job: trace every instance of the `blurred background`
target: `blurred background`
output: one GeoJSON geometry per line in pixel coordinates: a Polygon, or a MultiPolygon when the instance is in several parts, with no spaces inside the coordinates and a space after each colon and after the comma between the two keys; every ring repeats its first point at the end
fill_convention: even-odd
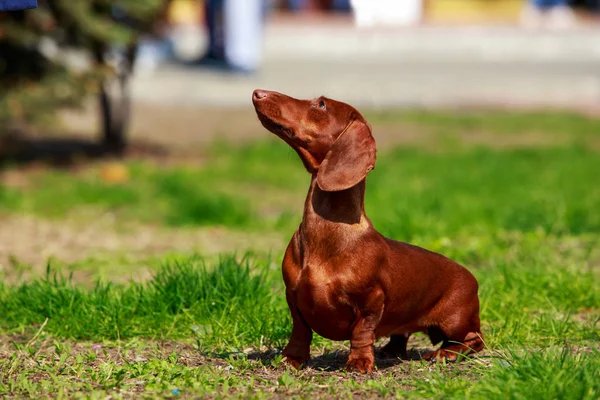
{"type": "MultiPolygon", "coordinates": [[[[83,2],[40,0],[36,10],[0,14],[0,219],[0,252],[6,260],[41,260],[51,256],[74,260],[109,251],[147,252],[151,241],[162,251],[203,247],[217,251],[252,247],[240,230],[263,225],[274,231],[290,232],[298,221],[307,178],[291,151],[271,138],[256,119],[250,99],[253,88],[276,90],[302,99],[324,95],[353,104],[371,120],[381,153],[412,146],[442,151],[466,144],[498,149],[577,145],[595,147],[600,105],[600,0],[269,0],[94,0],[83,2]],[[128,221],[156,226],[211,226],[218,230],[170,243],[135,233],[130,240],[115,239],[118,226],[128,221]],[[99,243],[94,232],[102,228],[93,224],[88,237],[80,233],[81,224],[99,223],[111,242],[99,243]],[[294,169],[272,177],[268,167],[279,168],[273,158],[294,169]],[[70,220],[71,225],[41,222],[57,216],[70,220]],[[31,241],[14,234],[16,229],[31,241]]],[[[275,234],[265,249],[278,249],[286,235],[275,234]]],[[[404,230],[401,235],[390,226],[389,234],[409,238],[421,231],[404,230]]],[[[555,174],[556,188],[571,177],[555,174]]],[[[531,211],[539,208],[538,199],[530,198],[531,211]]],[[[415,186],[420,194],[427,186],[415,186]]]]}
{"type": "MultiPolygon", "coordinates": [[[[0,14],[0,392],[7,398],[76,398],[79,392],[91,398],[258,397],[365,397],[577,399],[600,399],[600,373],[600,0],[39,0],[38,9],[0,14]],[[482,327],[488,348],[482,357],[459,368],[408,363],[379,364],[381,370],[365,378],[336,372],[345,363],[346,342],[333,343],[315,335],[312,366],[297,374],[281,370],[279,350],[287,341],[291,327],[280,265],[287,244],[300,223],[310,178],[295,152],[260,125],[250,100],[255,88],[279,91],[298,98],[329,97],[355,105],[370,123],[377,143],[376,168],[368,174],[364,208],[375,228],[384,235],[443,254],[472,270],[480,285],[482,327]]],[[[429,347],[424,337],[412,339],[409,348],[429,347]]]]}
{"type": "Polygon", "coordinates": [[[309,98],[323,94],[368,108],[403,107],[559,107],[595,113],[600,99],[600,2],[596,0],[411,0],[402,1],[327,0],[154,0],[142,3],[131,0],[93,1],[76,6],[60,0],[41,1],[38,10],[0,14],[0,56],[2,155],[15,146],[15,138],[44,127],[42,135],[53,129],[52,123],[60,122],[63,129],[83,135],[101,134],[102,149],[92,149],[117,154],[124,150],[130,135],[167,145],[182,134],[182,141],[211,139],[214,132],[203,131],[194,137],[190,123],[174,124],[187,116],[167,113],[204,108],[250,108],[250,94],[254,88],[267,88],[309,98]],[[156,127],[167,125],[170,131],[167,139],[156,127]],[[76,113],[62,113],[67,107],[79,107],[76,113]]]}

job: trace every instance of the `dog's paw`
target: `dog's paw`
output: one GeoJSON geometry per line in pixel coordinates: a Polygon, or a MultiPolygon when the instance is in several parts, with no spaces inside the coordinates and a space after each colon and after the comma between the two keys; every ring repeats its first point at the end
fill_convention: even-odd
{"type": "Polygon", "coordinates": [[[350,372],[372,373],[374,368],[374,360],[370,358],[352,358],[348,360],[346,366],[346,370],[350,372]]]}
{"type": "Polygon", "coordinates": [[[457,361],[459,354],[454,351],[447,351],[443,349],[438,349],[438,350],[425,353],[421,356],[424,360],[433,362],[437,362],[445,360],[446,361],[453,362],[457,361]]]}
{"type": "Polygon", "coordinates": [[[308,356],[300,356],[293,354],[289,354],[284,351],[282,355],[284,357],[283,361],[296,369],[300,369],[302,365],[306,363],[311,358],[308,356]]]}
{"type": "Polygon", "coordinates": [[[289,365],[296,369],[300,369],[305,362],[305,361],[300,360],[292,358],[288,356],[284,358],[284,361],[289,365]]]}

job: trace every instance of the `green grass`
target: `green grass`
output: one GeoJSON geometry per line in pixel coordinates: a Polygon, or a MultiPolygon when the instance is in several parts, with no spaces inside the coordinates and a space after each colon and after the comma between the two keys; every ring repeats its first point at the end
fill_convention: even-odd
{"type": "Polygon", "coordinates": [[[152,222],[158,222],[178,226],[190,224],[197,225],[205,225],[220,224],[230,226],[242,226],[248,222],[250,217],[250,209],[246,203],[229,195],[221,193],[205,171],[188,171],[180,169],[167,171],[147,165],[134,164],[130,165],[132,178],[128,184],[113,184],[104,182],[95,174],[81,176],[74,179],[65,179],[66,174],[60,171],[48,172],[35,179],[35,188],[28,190],[18,190],[0,187],[0,202],[5,210],[34,213],[57,218],[64,217],[77,208],[89,207],[104,211],[112,211],[126,218],[152,222]]]}
{"type": "Polygon", "coordinates": [[[445,368],[432,371],[426,375],[425,379],[416,382],[416,391],[425,398],[438,397],[462,398],[466,397],[496,399],[592,399],[600,396],[600,386],[597,381],[597,377],[600,372],[600,351],[596,349],[589,352],[577,352],[566,349],[549,348],[530,352],[519,352],[511,351],[507,354],[495,358],[487,368],[474,368],[479,382],[474,385],[458,373],[445,368]]]}
{"type": "MultiPolygon", "coordinates": [[[[416,143],[393,150],[380,147],[376,169],[369,176],[366,204],[369,215],[379,229],[389,236],[411,240],[427,235],[438,237],[465,232],[480,234],[495,229],[530,231],[538,229],[557,234],[599,233],[600,229],[600,214],[587,212],[600,206],[600,187],[594,184],[600,161],[595,150],[600,139],[600,121],[572,114],[556,113],[464,112],[383,112],[366,113],[376,132],[402,122],[429,133],[416,143]],[[533,134],[540,134],[543,142],[533,146],[495,147],[507,138],[533,134]],[[487,137],[476,146],[459,138],[464,134],[487,137]]],[[[74,175],[67,171],[46,172],[35,175],[24,189],[0,185],[0,212],[19,212],[61,218],[81,208],[116,213],[121,219],[175,226],[219,225],[239,229],[288,231],[297,225],[309,178],[294,152],[282,141],[273,138],[243,146],[217,142],[197,166],[166,167],[146,162],[127,162],[131,178],[123,184],[111,184],[103,182],[97,169],[74,175]]]]}
{"type": "MultiPolygon", "coordinates": [[[[263,344],[281,346],[288,336],[290,325],[279,264],[264,260],[228,256],[208,267],[202,258],[166,260],[163,266],[149,282],[132,282],[126,286],[100,281],[91,289],[82,287],[63,275],[49,271],[45,278],[17,285],[0,284],[0,307],[3,311],[0,327],[7,332],[26,333],[47,320],[46,331],[58,337],[95,340],[140,337],[167,339],[185,338],[198,332],[202,332],[202,341],[210,348],[221,352],[233,347],[263,344]]],[[[490,267],[473,270],[481,284],[481,311],[489,336],[487,340],[490,345],[509,345],[544,346],[560,344],[567,338],[584,343],[600,340],[600,335],[594,327],[598,324],[597,306],[600,302],[600,290],[597,277],[583,264],[563,265],[546,256],[547,250],[520,255],[508,263],[500,257],[492,259],[490,267]]]]}
{"type": "Polygon", "coordinates": [[[3,311],[0,326],[10,332],[25,332],[32,326],[39,326],[48,318],[46,330],[59,337],[94,340],[145,337],[170,339],[188,337],[196,332],[202,332],[203,343],[222,350],[251,342],[255,344],[267,337],[270,343],[281,345],[286,336],[285,327],[290,322],[286,319],[263,319],[263,315],[285,314],[285,301],[279,296],[274,296],[274,287],[281,288],[281,278],[278,266],[271,263],[256,263],[251,270],[248,257],[238,262],[232,255],[224,258],[214,266],[207,267],[201,258],[169,261],[148,283],[132,283],[126,286],[99,282],[90,290],[75,284],[68,277],[49,271],[46,278],[16,286],[0,285],[0,307],[3,311]]]}
{"type": "MultiPolygon", "coordinates": [[[[373,397],[524,399],[538,398],[591,399],[600,398],[600,187],[597,183],[600,155],[592,144],[600,133],[600,122],[567,114],[522,114],[483,112],[467,114],[378,112],[368,116],[376,125],[395,124],[399,118],[433,134],[419,143],[379,151],[377,167],[368,177],[366,211],[381,233],[445,254],[468,267],[480,282],[481,318],[488,350],[484,355],[454,366],[421,362],[380,363],[376,374],[365,376],[342,372],[347,346],[316,337],[313,343],[313,367],[299,371],[285,369],[278,352],[287,341],[291,328],[280,269],[281,253],[269,256],[239,248],[244,256],[222,255],[218,260],[174,254],[151,261],[161,265],[149,281],[119,283],[107,278],[90,285],[64,275],[70,270],[106,268],[99,261],[83,260],[68,265],[53,260],[45,277],[22,280],[17,284],[0,283],[0,393],[16,397],[112,398],[217,397],[373,397]],[[495,146],[493,142],[534,132],[547,135],[548,143],[523,146],[495,146]],[[495,140],[475,146],[458,139],[462,134],[483,131],[495,140]]],[[[120,221],[168,227],[220,226],[250,235],[275,234],[287,240],[299,222],[309,179],[295,153],[278,141],[268,140],[237,146],[218,142],[197,166],[160,166],[147,161],[126,161],[131,177],[123,184],[104,184],[96,167],[77,172],[45,171],[28,175],[26,185],[0,186],[0,213],[27,213],[61,223],[65,217],[114,213],[120,221]]],[[[418,338],[413,344],[420,348],[428,345],[418,338]]],[[[128,261],[119,274],[127,276],[128,261]]]]}
{"type": "MultiPolygon", "coordinates": [[[[436,237],[466,233],[478,234],[501,229],[511,231],[532,232],[538,229],[557,235],[600,232],[600,214],[588,212],[600,208],[600,186],[593,184],[600,166],[600,160],[596,152],[578,147],[565,147],[556,149],[517,149],[501,151],[491,149],[457,150],[449,154],[434,153],[415,148],[404,148],[380,153],[376,169],[369,175],[366,208],[376,227],[388,236],[410,240],[424,236],[436,237]]],[[[77,208],[87,207],[114,212],[121,218],[176,226],[187,225],[218,225],[242,229],[275,229],[291,231],[300,219],[303,198],[310,178],[299,162],[282,143],[270,141],[241,148],[217,148],[205,167],[165,169],[143,163],[130,163],[131,181],[120,185],[104,183],[94,173],[82,174],[74,177],[65,172],[49,172],[36,177],[28,189],[4,188],[0,191],[0,209],[58,217],[63,217],[77,208]]]]}
{"type": "Polygon", "coordinates": [[[448,365],[434,366],[419,362],[401,364],[392,371],[384,370],[372,376],[360,376],[339,371],[294,371],[285,369],[278,360],[266,361],[254,361],[243,355],[221,359],[213,363],[202,362],[202,358],[193,356],[194,350],[186,347],[162,349],[160,345],[151,348],[138,342],[129,342],[118,346],[108,343],[95,350],[90,344],[78,345],[54,343],[48,349],[38,346],[19,349],[19,353],[28,353],[28,356],[13,356],[0,363],[3,380],[0,389],[24,397],[35,397],[42,393],[51,393],[53,397],[72,398],[79,393],[85,393],[87,398],[129,398],[137,396],[147,398],[181,397],[186,398],[210,397],[265,398],[285,396],[295,398],[348,398],[353,395],[358,397],[409,398],[467,398],[510,399],[553,398],[562,399],[596,399],[600,393],[598,381],[600,355],[597,351],[588,353],[551,349],[529,354],[512,354],[496,357],[486,364],[470,362],[460,367],[448,365]]]}
{"type": "MultiPolygon", "coordinates": [[[[547,262],[540,252],[527,268],[519,263],[474,271],[481,284],[483,327],[492,356],[455,366],[432,366],[424,362],[410,362],[388,369],[384,367],[362,385],[354,385],[355,376],[337,372],[284,372],[273,352],[285,344],[290,332],[291,324],[283,294],[283,285],[278,266],[263,257],[225,257],[213,265],[207,265],[199,258],[165,260],[164,266],[150,282],[119,285],[100,282],[92,289],[83,289],[66,278],[49,273],[46,278],[15,286],[0,285],[1,326],[4,333],[30,338],[67,339],[79,347],[84,342],[85,352],[66,350],[63,339],[52,344],[54,356],[40,355],[40,345],[15,343],[18,352],[0,362],[0,387],[16,395],[42,394],[77,375],[77,385],[69,385],[69,391],[100,392],[123,387],[135,387],[134,382],[142,380],[146,391],[158,395],[174,388],[192,393],[214,393],[226,387],[234,393],[245,393],[249,390],[247,376],[264,373],[276,381],[257,380],[258,394],[270,387],[306,394],[305,385],[319,379],[324,381],[310,389],[320,393],[323,388],[350,393],[359,391],[386,396],[397,394],[428,397],[471,395],[478,398],[595,398],[600,392],[597,376],[600,371],[599,322],[600,287],[593,275],[580,266],[565,267],[547,262]],[[178,354],[138,361],[117,361],[107,358],[99,365],[89,340],[125,351],[143,338],[158,342],[179,340],[193,345],[186,353],[187,357],[206,356],[213,360],[195,369],[179,360],[178,354]],[[52,377],[48,382],[33,382],[25,377],[34,372],[52,377]],[[217,360],[233,371],[225,373],[213,364],[217,360]],[[260,360],[249,360],[247,348],[252,355],[258,353],[260,360]]],[[[317,336],[312,349],[337,348],[335,344],[317,336]]]]}
{"type": "Polygon", "coordinates": [[[600,120],[575,113],[556,111],[521,112],[494,110],[464,110],[432,111],[424,109],[401,112],[394,110],[388,110],[372,112],[367,111],[365,115],[371,124],[402,123],[414,123],[424,128],[454,134],[459,133],[480,132],[496,133],[506,135],[522,135],[528,133],[540,133],[551,139],[555,139],[557,135],[565,137],[572,142],[595,136],[597,137],[600,132],[600,120]]]}

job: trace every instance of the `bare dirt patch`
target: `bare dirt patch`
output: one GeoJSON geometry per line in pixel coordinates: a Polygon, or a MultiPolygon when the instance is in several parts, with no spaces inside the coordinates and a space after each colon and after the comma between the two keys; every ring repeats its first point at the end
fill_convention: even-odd
{"type": "MultiPolygon", "coordinates": [[[[270,134],[262,126],[258,120],[252,107],[242,108],[211,108],[187,106],[176,107],[155,105],[139,102],[134,105],[131,129],[131,140],[153,143],[172,150],[174,157],[201,153],[207,145],[217,140],[239,143],[269,138],[270,134]]],[[[380,150],[400,145],[416,145],[431,148],[439,144],[440,136],[433,127],[403,120],[400,116],[392,121],[378,121],[374,118],[370,120],[380,150]]],[[[518,134],[507,134],[484,131],[467,131],[456,133],[454,139],[464,145],[486,146],[500,149],[559,145],[573,139],[568,136],[548,135],[544,132],[522,132],[518,134]]],[[[92,139],[97,133],[96,113],[93,104],[78,112],[62,112],[61,117],[67,134],[92,139]]],[[[589,138],[590,142],[594,148],[600,148],[600,139],[589,138]]],[[[484,106],[471,108],[485,110],[484,106]]],[[[367,117],[370,110],[365,110],[367,117]]]]}
{"type": "MultiPolygon", "coordinates": [[[[236,232],[217,227],[175,229],[133,224],[123,225],[113,213],[100,214],[91,212],[88,216],[76,215],[65,220],[55,221],[24,215],[1,215],[0,234],[0,268],[8,282],[44,274],[48,259],[53,258],[65,264],[88,259],[105,260],[97,267],[104,269],[102,275],[113,280],[144,280],[150,277],[152,269],[147,260],[152,257],[174,252],[186,254],[197,253],[207,256],[211,256],[226,252],[244,252],[248,249],[255,251],[281,251],[284,245],[284,239],[278,234],[236,232]]],[[[99,271],[84,271],[75,271],[75,279],[85,280],[99,271]]]]}
{"type": "MultiPolygon", "coordinates": [[[[217,354],[200,352],[195,345],[188,341],[176,341],[134,339],[129,341],[109,343],[58,341],[51,337],[45,337],[37,341],[23,336],[0,336],[0,362],[16,357],[17,361],[9,371],[11,375],[17,376],[28,371],[40,371],[28,374],[28,380],[35,382],[50,379],[50,375],[59,371],[76,370],[81,372],[81,364],[88,371],[100,371],[108,363],[117,367],[135,370],[135,366],[159,360],[188,369],[202,369],[217,379],[234,378],[245,386],[252,382],[252,389],[270,393],[276,398],[301,393],[310,385],[312,395],[322,398],[328,398],[339,390],[365,398],[382,398],[378,390],[362,386],[385,380],[393,382],[396,389],[412,390],[411,378],[424,374],[436,368],[433,364],[419,361],[409,361],[397,359],[376,359],[377,369],[372,374],[348,373],[343,369],[348,355],[347,347],[333,342],[333,348],[313,349],[313,359],[299,371],[293,370],[280,360],[280,349],[261,349],[247,348],[243,352],[217,354]]],[[[478,358],[446,367],[474,379],[478,377],[473,364],[488,366],[490,358],[485,354],[478,358]]],[[[126,393],[144,392],[146,383],[144,377],[126,372],[121,385],[128,388],[126,393]]],[[[102,389],[98,382],[90,381],[91,374],[73,374],[72,378],[102,389]]],[[[422,354],[427,348],[412,349],[414,354],[422,354]]],[[[235,395],[239,388],[226,389],[230,395],[235,395]]]]}
{"type": "MultiPolygon", "coordinates": [[[[200,151],[204,146],[218,140],[231,141],[235,143],[269,137],[269,133],[264,129],[258,120],[255,113],[250,107],[242,109],[229,108],[168,107],[141,103],[135,103],[131,124],[131,139],[135,141],[145,141],[165,146],[173,150],[188,152],[192,150],[200,151]]],[[[62,120],[65,130],[68,134],[88,138],[97,135],[97,119],[93,104],[77,112],[70,111],[61,113],[62,120]]]]}

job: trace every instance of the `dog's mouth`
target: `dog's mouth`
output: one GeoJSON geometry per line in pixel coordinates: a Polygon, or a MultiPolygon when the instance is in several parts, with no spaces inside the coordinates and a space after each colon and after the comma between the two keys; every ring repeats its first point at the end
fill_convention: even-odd
{"type": "MultiPolygon", "coordinates": [[[[266,115],[263,111],[256,108],[257,115],[263,126],[268,130],[283,140],[289,145],[293,147],[298,146],[303,146],[305,142],[299,139],[292,128],[274,120],[271,116],[266,115]]],[[[279,110],[277,110],[276,114],[280,114],[279,110]]]]}
{"type": "Polygon", "coordinates": [[[314,173],[318,168],[318,163],[308,149],[309,141],[299,138],[296,134],[293,128],[283,122],[278,122],[284,120],[281,115],[281,110],[273,104],[270,104],[263,101],[260,105],[255,102],[254,104],[257,115],[263,126],[268,130],[280,138],[298,153],[305,167],[309,172],[314,173]]]}

